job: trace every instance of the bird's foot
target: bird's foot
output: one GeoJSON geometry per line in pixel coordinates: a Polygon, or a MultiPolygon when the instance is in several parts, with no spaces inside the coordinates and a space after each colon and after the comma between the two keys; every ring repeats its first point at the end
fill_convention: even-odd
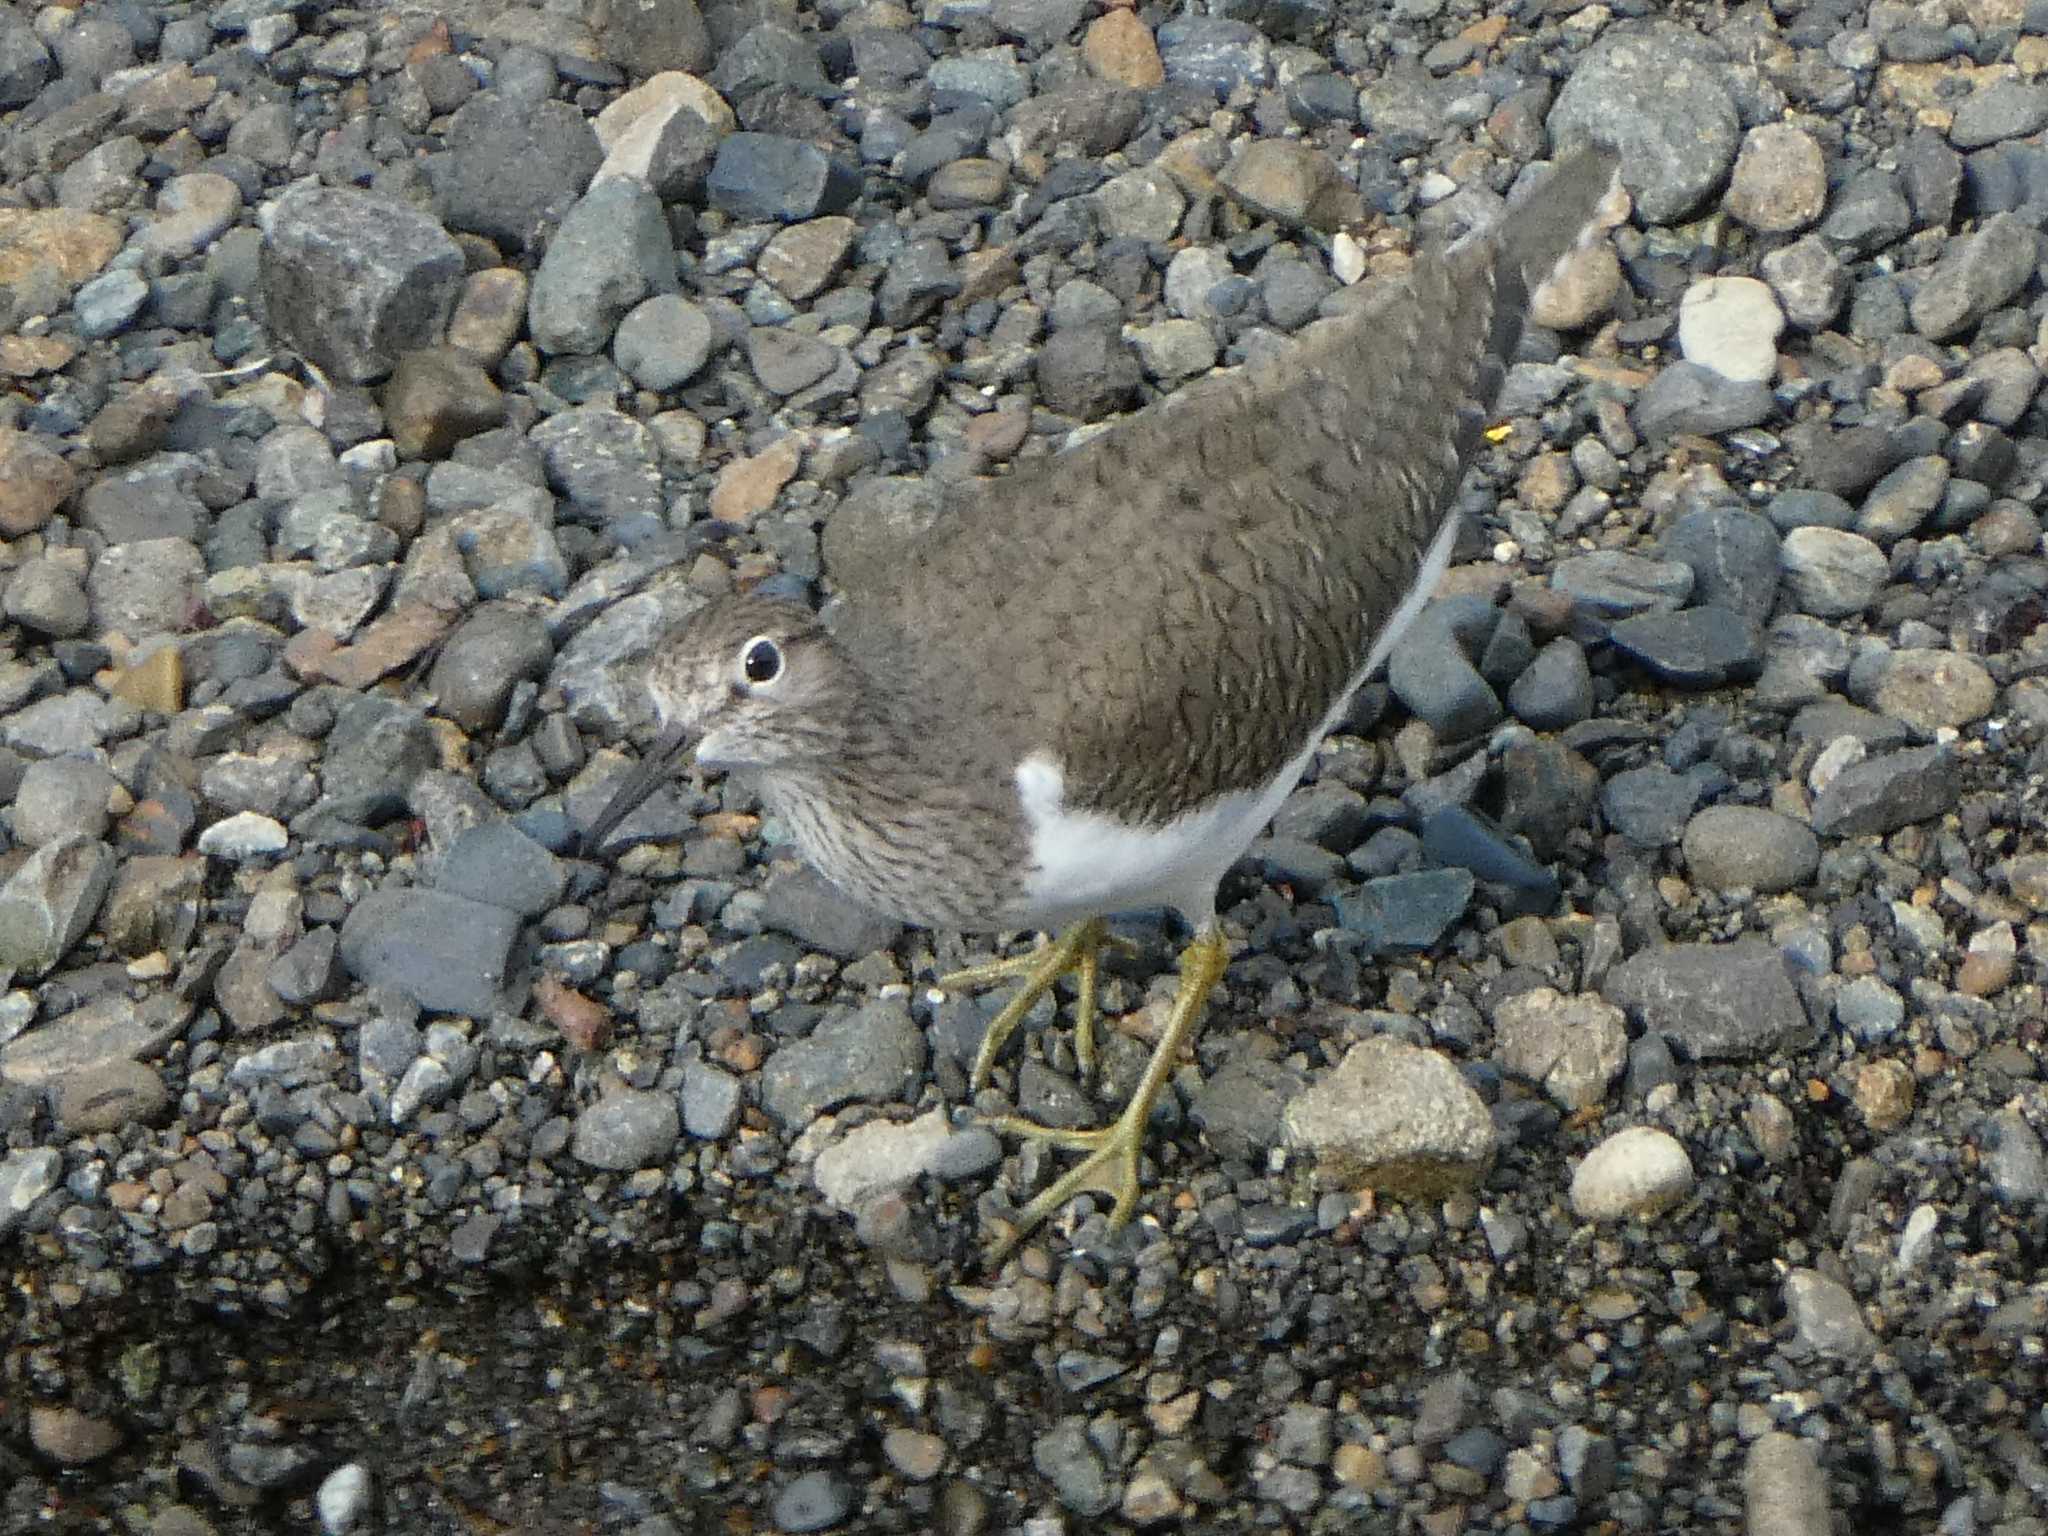
{"type": "Polygon", "coordinates": [[[1140,1080],[1116,1121],[1107,1128],[1079,1130],[1044,1126],[1023,1117],[995,1117],[985,1122],[994,1130],[1089,1154],[1024,1206],[991,1256],[998,1261],[1032,1230],[1079,1192],[1096,1188],[1114,1197],[1108,1225],[1112,1233],[1122,1227],[1134,1212],[1141,1186],[1139,1160],[1150,1115],[1229,960],[1228,944],[1220,928],[1210,924],[1201,931],[1182,954],[1180,983],[1173,1010],[1140,1080]]]}
{"type": "Polygon", "coordinates": [[[1027,955],[1008,957],[954,972],[938,979],[941,987],[950,991],[985,987],[1021,977],[1023,983],[986,1028],[970,1074],[970,1088],[977,1092],[987,1085],[997,1056],[1034,1005],[1071,971],[1076,979],[1075,1051],[1085,1074],[1094,1071],[1096,995],[1102,949],[1106,946],[1134,949],[1127,941],[1110,937],[1101,919],[1090,919],[1074,925],[1027,955]]]}

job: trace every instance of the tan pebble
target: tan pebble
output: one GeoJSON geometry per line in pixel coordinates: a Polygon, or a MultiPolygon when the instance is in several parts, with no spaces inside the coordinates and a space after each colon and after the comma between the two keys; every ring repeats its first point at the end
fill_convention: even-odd
{"type": "Polygon", "coordinates": [[[1915,1095],[1913,1074],[1905,1064],[1894,1059],[1887,1058],[1866,1064],[1858,1070],[1853,1089],[1853,1097],[1866,1122],[1874,1130],[1883,1132],[1903,1124],[1912,1112],[1915,1095]]]}

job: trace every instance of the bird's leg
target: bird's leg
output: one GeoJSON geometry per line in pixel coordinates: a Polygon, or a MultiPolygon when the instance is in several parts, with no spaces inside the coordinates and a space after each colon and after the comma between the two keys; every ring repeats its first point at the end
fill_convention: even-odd
{"type": "Polygon", "coordinates": [[[1017,1216],[1012,1233],[996,1250],[997,1259],[1077,1193],[1093,1188],[1112,1194],[1115,1201],[1110,1217],[1110,1230],[1119,1229],[1134,1212],[1140,1188],[1139,1157],[1151,1111],[1201,1018],[1209,996],[1228,965],[1228,945],[1220,926],[1212,922],[1204,927],[1182,953],[1180,984],[1169,1019],[1139,1082],[1113,1125],[1095,1130],[1069,1130],[1043,1126],[1021,1117],[1001,1117],[987,1122],[993,1129],[1089,1153],[1082,1161],[1033,1199],[1017,1216]]]}
{"type": "Polygon", "coordinates": [[[1076,974],[1078,989],[1075,1035],[1076,1051],[1085,1072],[1093,1069],[1095,996],[1099,970],[1099,951],[1107,936],[1100,918],[1081,921],[1027,955],[1003,958],[941,977],[938,984],[949,991],[981,987],[1021,976],[1023,984],[987,1027],[970,1074],[970,1088],[977,1092],[988,1083],[997,1055],[1036,1002],[1070,971],[1076,974]]]}

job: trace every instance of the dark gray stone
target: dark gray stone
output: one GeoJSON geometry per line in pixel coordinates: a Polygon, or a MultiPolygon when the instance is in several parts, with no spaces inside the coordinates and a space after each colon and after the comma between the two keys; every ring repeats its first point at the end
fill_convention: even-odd
{"type": "Polygon", "coordinates": [[[1738,506],[1707,507],[1680,515],[1661,539],[1661,554],[1684,563],[1693,572],[1692,603],[1729,609],[1759,624],[1768,619],[1774,606],[1779,574],[1779,537],[1770,520],[1738,506]]]}
{"type": "Polygon", "coordinates": [[[442,645],[429,674],[428,685],[435,698],[436,711],[473,734],[489,734],[503,721],[508,698],[519,681],[544,679],[555,652],[543,618],[529,608],[505,603],[487,603],[477,608],[442,645]]]}
{"type": "Polygon", "coordinates": [[[446,221],[453,228],[482,235],[519,251],[534,248],[583,192],[602,163],[603,151],[585,114],[567,102],[549,99],[529,104],[512,100],[501,90],[477,94],[456,113],[449,128],[447,153],[427,157],[420,166],[435,190],[446,221]]]}
{"type": "Polygon", "coordinates": [[[1823,837],[1850,837],[1888,834],[1905,826],[1944,815],[1955,806],[1961,793],[1953,762],[1941,746],[1929,746],[1868,757],[1843,769],[1814,799],[1812,814],[1813,829],[1823,837]]]}
{"type": "Polygon", "coordinates": [[[1703,606],[1672,613],[1650,613],[1623,620],[1610,627],[1609,639],[1616,649],[1664,683],[1675,687],[1703,689],[1755,678],[1761,668],[1763,657],[1762,635],[1756,623],[1745,616],[1717,606],[1703,606]]]}
{"type": "Polygon", "coordinates": [[[1909,307],[1914,329],[1931,340],[1946,340],[1961,333],[2020,294],[2039,261],[2040,243],[2037,231],[2019,215],[2001,213],[1988,220],[1974,233],[1953,239],[1935,269],[1915,293],[1909,307]]]}
{"type": "Polygon", "coordinates": [[[1454,868],[1416,871],[1365,882],[1355,891],[1339,895],[1334,902],[1340,926],[1363,936],[1370,953],[1427,950],[1440,941],[1463,916],[1476,886],[1470,870],[1454,868]]]}
{"type": "Polygon", "coordinates": [[[723,139],[705,185],[709,205],[741,220],[791,223],[846,210],[861,193],[859,171],[806,141],[776,134],[740,132],[723,139]]]}
{"type": "Polygon", "coordinates": [[[547,353],[597,353],[608,349],[620,319],[649,295],[674,292],[678,285],[675,253],[663,207],[653,192],[631,177],[603,179],[571,207],[551,241],[533,279],[527,307],[533,343],[547,353]]]}
{"type": "Polygon", "coordinates": [[[926,1054],[924,1038],[900,1001],[881,1001],[854,1012],[841,1012],[828,1016],[810,1036],[778,1049],[763,1066],[760,1080],[761,1106],[787,1130],[800,1130],[823,1111],[855,1099],[887,1103],[908,1093],[923,1070],[926,1054]]]}
{"type": "Polygon", "coordinates": [[[776,872],[764,892],[762,921],[765,926],[788,933],[807,947],[849,960],[891,947],[902,932],[901,923],[856,904],[807,864],[776,872]]]}
{"type": "Polygon", "coordinates": [[[1081,326],[1057,331],[1040,347],[1034,368],[1040,395],[1048,409],[1082,421],[1091,421],[1124,409],[1133,404],[1143,376],[1139,362],[1115,331],[1095,326],[1081,326]]]}
{"type": "Polygon", "coordinates": [[[1590,717],[1595,701],[1593,682],[1583,649],[1575,640],[1560,638],[1546,645],[1510,687],[1507,699],[1508,707],[1518,719],[1536,730],[1559,730],[1590,717]]]}
{"type": "Polygon", "coordinates": [[[1777,947],[1761,939],[1742,939],[1735,942],[1667,945],[1634,955],[1611,970],[1600,988],[1603,997],[1627,1010],[1643,1028],[1664,1037],[1697,1060],[1752,1059],[1780,1049],[1807,1030],[1807,1017],[1777,947]]]}
{"type": "Polygon", "coordinates": [[[1660,848],[1677,842],[1699,799],[1701,787],[1693,777],[1676,773],[1660,763],[1624,771],[1609,779],[1603,787],[1600,806],[1609,826],[1633,843],[1644,848],[1660,848]]]}
{"type": "Polygon", "coordinates": [[[1680,434],[1712,436],[1765,422],[1777,408],[1770,386],[1758,381],[1735,381],[1697,363],[1682,360],[1668,363],[1637,399],[1634,413],[1637,426],[1646,437],[1656,438],[1680,434]]]}
{"type": "Polygon", "coordinates": [[[403,888],[375,891],[358,901],[343,924],[340,941],[342,958],[351,973],[364,985],[390,987],[428,1010],[486,1017],[503,1006],[509,956],[519,928],[519,917],[511,910],[438,891],[403,888]]]}
{"type": "Polygon", "coordinates": [[[446,893],[501,907],[525,917],[536,917],[560,901],[567,883],[567,872],[559,860],[508,822],[490,819],[461,831],[435,870],[435,888],[446,893]]]}
{"type": "Polygon", "coordinates": [[[407,203],[350,188],[297,187],[280,199],[272,214],[262,252],[262,278],[269,325],[282,339],[328,373],[347,383],[367,383],[387,373],[401,352],[444,331],[466,270],[460,249],[437,223],[407,203]]]}
{"type": "Polygon", "coordinates": [[[670,1094],[621,1088],[585,1108],[576,1118],[570,1150],[582,1162],[608,1171],[629,1172],[663,1163],[673,1149],[682,1132],[677,1107],[670,1094]]]}

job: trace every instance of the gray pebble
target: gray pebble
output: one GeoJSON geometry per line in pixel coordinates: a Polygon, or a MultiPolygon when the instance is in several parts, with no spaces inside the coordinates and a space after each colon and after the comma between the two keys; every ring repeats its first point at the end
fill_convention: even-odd
{"type": "Polygon", "coordinates": [[[587,1107],[577,1115],[570,1148],[578,1159],[592,1166],[624,1173],[661,1164],[669,1156],[680,1136],[681,1126],[674,1098],[657,1092],[619,1089],[587,1107]]]}
{"type": "Polygon", "coordinates": [[[1719,805],[1700,810],[1685,827],[1682,844],[1687,867],[1694,881],[1717,890],[1746,889],[1767,895],[1801,886],[1811,880],[1820,860],[1818,842],[1810,828],[1774,811],[1752,806],[1719,805]]]}
{"type": "Polygon", "coordinates": [[[775,1050],[761,1069],[761,1105],[785,1128],[798,1131],[822,1111],[852,1100],[888,1102],[901,1098],[913,1086],[925,1063],[925,1041],[900,1001],[880,1001],[855,1012],[845,1011],[827,1017],[810,1036],[775,1050]]]}
{"type": "Polygon", "coordinates": [[[1806,1034],[1808,1019],[1777,946],[1755,938],[1725,943],[1669,944],[1635,954],[1614,967],[1601,985],[1602,995],[1630,1012],[1646,1029],[1659,1033],[1697,1060],[1751,1059],[1776,1050],[1806,1034]]]}

